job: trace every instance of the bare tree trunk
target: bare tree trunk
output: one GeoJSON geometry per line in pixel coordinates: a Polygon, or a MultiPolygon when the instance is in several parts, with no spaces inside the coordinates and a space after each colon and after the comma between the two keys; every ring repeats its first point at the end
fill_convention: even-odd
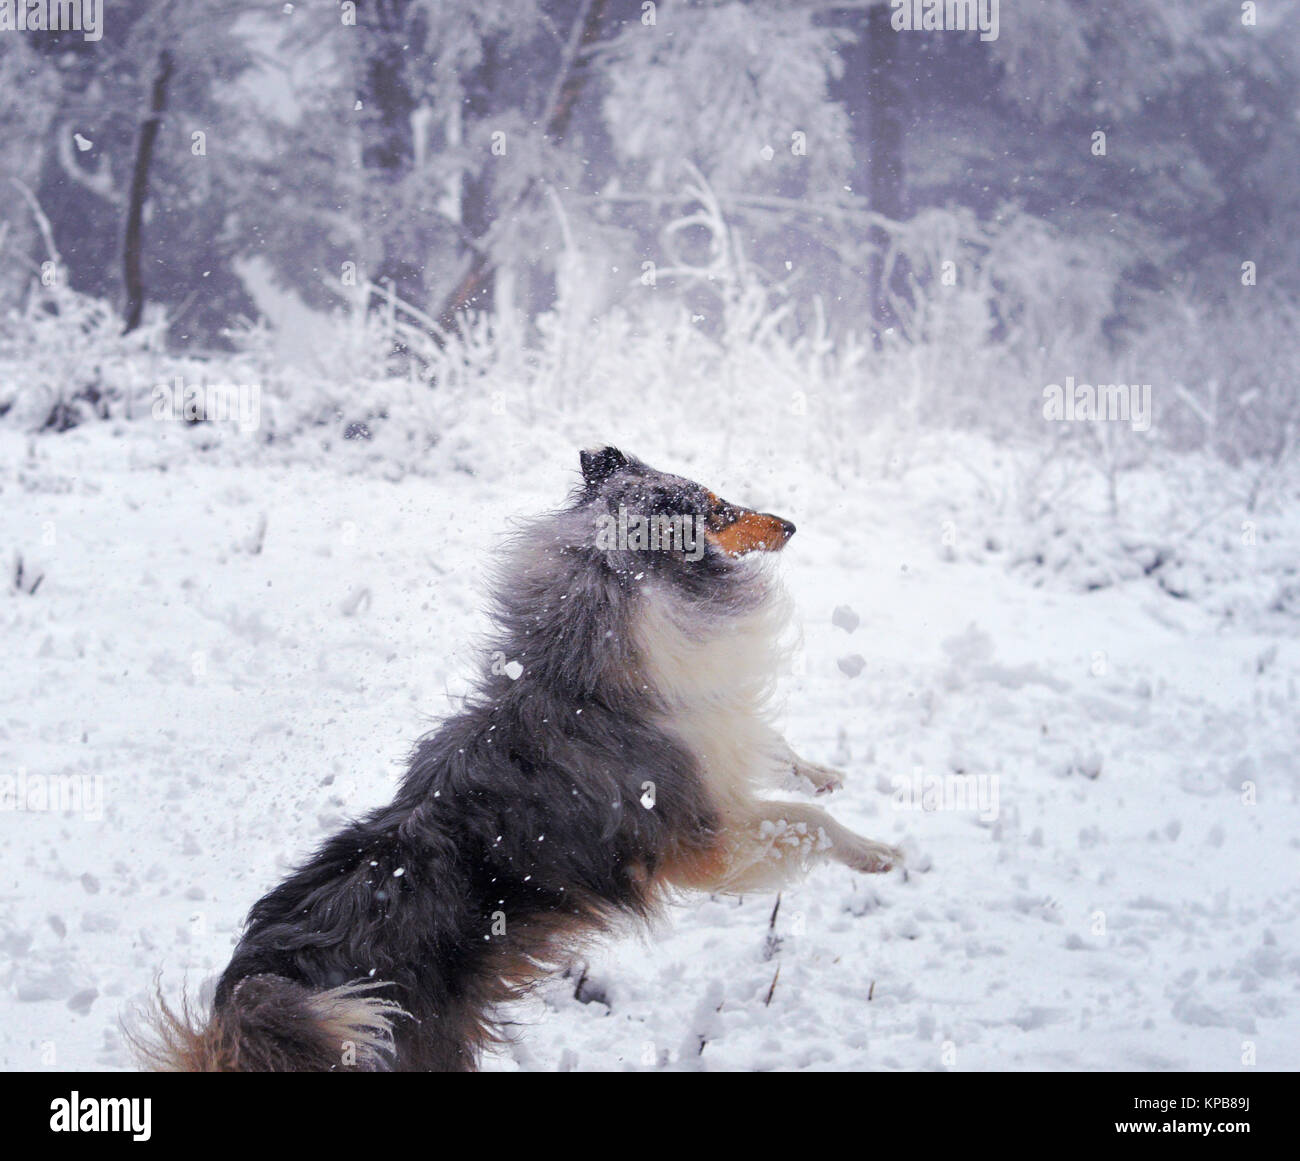
{"type": "MultiPolygon", "coordinates": [[[[412,0],[366,0],[367,52],[358,95],[364,105],[362,166],[380,175],[383,184],[395,188],[411,171],[415,161],[415,143],[411,116],[418,104],[405,75],[405,44],[412,34],[409,26],[412,0]]],[[[374,281],[388,284],[400,299],[425,309],[422,263],[411,250],[386,229],[382,257],[374,281]]]]}
{"type": "MultiPolygon", "coordinates": [[[[899,38],[890,25],[891,12],[888,6],[881,4],[870,9],[867,14],[868,89],[870,146],[868,192],[870,209],[892,220],[899,220],[903,213],[904,172],[903,167],[903,112],[904,90],[897,75],[899,38]]],[[[890,239],[886,231],[877,227],[871,230],[871,240],[876,248],[870,264],[869,276],[873,321],[877,339],[897,322],[889,297],[885,259],[890,239]]]]}
{"type": "Polygon", "coordinates": [[[145,301],[145,291],[142,268],[143,222],[144,205],[148,195],[149,177],[156,140],[160,130],[173,63],[170,52],[164,49],[158,57],[158,69],[153,83],[149,113],[141,126],[128,202],[124,249],[124,278],[126,297],[124,335],[138,328],[141,323],[145,301]]]}

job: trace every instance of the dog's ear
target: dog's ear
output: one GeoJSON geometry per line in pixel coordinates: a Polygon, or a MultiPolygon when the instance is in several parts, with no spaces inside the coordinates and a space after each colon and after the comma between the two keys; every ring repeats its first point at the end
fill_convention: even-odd
{"type": "Polygon", "coordinates": [[[607,446],[602,448],[583,450],[580,454],[581,469],[585,483],[592,487],[598,486],[628,464],[628,459],[618,448],[607,446]]]}

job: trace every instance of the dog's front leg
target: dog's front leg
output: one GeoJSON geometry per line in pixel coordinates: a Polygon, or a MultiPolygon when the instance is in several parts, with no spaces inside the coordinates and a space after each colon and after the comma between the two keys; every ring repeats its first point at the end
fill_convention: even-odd
{"type": "Polygon", "coordinates": [[[800,757],[783,737],[776,735],[774,744],[779,763],[784,771],[790,772],[811,782],[818,795],[842,788],[847,776],[837,769],[811,762],[800,757]]]}
{"type": "Polygon", "coordinates": [[[902,851],[890,845],[866,838],[842,825],[823,809],[806,803],[758,802],[750,827],[757,831],[759,844],[769,856],[787,851],[802,857],[805,863],[818,856],[830,858],[858,871],[873,873],[888,871],[903,861],[902,851]]]}
{"type": "Polygon", "coordinates": [[[830,859],[863,873],[882,873],[902,863],[904,855],[895,847],[860,836],[834,820],[827,812],[810,804],[755,800],[745,810],[726,819],[707,884],[697,880],[689,885],[736,893],[777,887],[808,869],[814,862],[830,859]]]}

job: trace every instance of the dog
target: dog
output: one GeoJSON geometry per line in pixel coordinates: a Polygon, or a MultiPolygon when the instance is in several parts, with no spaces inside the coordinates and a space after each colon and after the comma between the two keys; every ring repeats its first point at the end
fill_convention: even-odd
{"type": "Polygon", "coordinates": [[[495,583],[495,636],[475,692],[460,711],[418,742],[395,800],[333,835],[303,866],[255,904],[206,1016],[159,1002],[139,1049],[146,1066],[179,1071],[354,1071],[473,1070],[484,1047],[498,1038],[492,1010],[565,962],[579,941],[629,918],[647,919],[681,891],[743,893],[777,886],[821,859],[867,873],[887,872],[903,858],[897,848],[856,835],[815,805],[766,799],[758,793],[794,772],[823,793],[842,784],[840,772],[799,758],[768,722],[767,707],[789,610],[769,563],[796,531],[789,521],[726,502],[696,482],[658,471],[612,446],[580,453],[581,481],[565,507],[515,534],[495,583]]]}

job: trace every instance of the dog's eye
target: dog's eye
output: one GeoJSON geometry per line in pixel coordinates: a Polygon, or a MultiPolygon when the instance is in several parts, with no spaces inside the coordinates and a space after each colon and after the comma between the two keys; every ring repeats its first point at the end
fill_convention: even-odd
{"type": "Polygon", "coordinates": [[[716,498],[709,512],[709,523],[716,531],[733,524],[741,516],[741,511],[730,504],[716,498]]]}

